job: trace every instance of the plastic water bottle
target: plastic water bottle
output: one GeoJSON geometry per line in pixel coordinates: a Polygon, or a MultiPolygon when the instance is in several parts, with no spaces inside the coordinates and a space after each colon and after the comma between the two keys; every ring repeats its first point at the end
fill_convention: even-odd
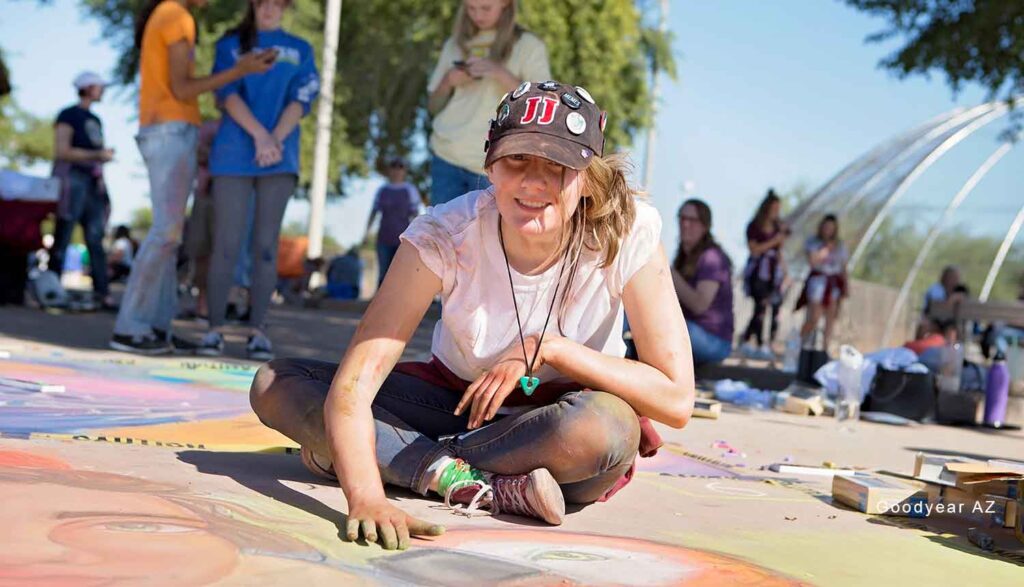
{"type": "Polygon", "coordinates": [[[998,352],[995,357],[988,373],[986,388],[985,415],[984,420],[985,424],[996,427],[1000,427],[1005,420],[1008,400],[1010,376],[1006,359],[1002,352],[998,352]]]}
{"type": "Polygon", "coordinates": [[[963,348],[960,343],[947,344],[943,349],[941,365],[937,380],[937,385],[940,392],[957,393],[960,391],[964,356],[963,348]]]}
{"type": "Polygon", "coordinates": [[[782,371],[790,373],[796,373],[798,369],[799,359],[801,347],[801,342],[799,333],[796,328],[792,328],[788,336],[787,336],[783,360],[782,371]]]}
{"type": "Polygon", "coordinates": [[[864,359],[862,354],[850,345],[842,345],[840,349],[840,356],[838,368],[838,392],[835,405],[835,413],[837,421],[858,420],[862,393],[862,376],[864,368],[864,359]]]}

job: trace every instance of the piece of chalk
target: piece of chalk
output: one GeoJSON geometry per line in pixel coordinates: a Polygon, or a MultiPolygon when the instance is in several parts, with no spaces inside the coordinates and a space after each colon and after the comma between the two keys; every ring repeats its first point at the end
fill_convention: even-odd
{"type": "Polygon", "coordinates": [[[968,537],[969,541],[984,550],[989,551],[993,550],[994,546],[994,539],[989,535],[975,528],[970,528],[968,531],[968,537]]]}

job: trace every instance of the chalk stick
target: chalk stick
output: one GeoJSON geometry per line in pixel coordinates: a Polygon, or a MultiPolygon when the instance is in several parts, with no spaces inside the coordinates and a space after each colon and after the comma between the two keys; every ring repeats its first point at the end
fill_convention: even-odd
{"type": "Polygon", "coordinates": [[[16,389],[21,391],[51,393],[61,393],[65,392],[65,386],[61,385],[30,381],[4,377],[0,377],[0,387],[4,387],[16,389]]]}
{"type": "Polygon", "coordinates": [[[794,474],[824,476],[834,476],[838,475],[845,476],[855,475],[857,472],[852,469],[831,468],[821,467],[807,466],[792,464],[777,463],[769,465],[768,469],[774,472],[786,474],[794,474]]]}

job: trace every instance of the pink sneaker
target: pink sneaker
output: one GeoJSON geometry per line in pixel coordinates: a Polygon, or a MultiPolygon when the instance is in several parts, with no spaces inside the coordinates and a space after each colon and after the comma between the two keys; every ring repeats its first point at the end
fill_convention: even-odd
{"type": "Polygon", "coordinates": [[[547,469],[539,468],[527,474],[515,475],[505,475],[487,474],[488,482],[468,480],[454,484],[447,493],[445,503],[450,508],[452,501],[469,506],[461,511],[469,516],[480,507],[487,507],[493,515],[502,513],[519,515],[542,520],[553,525],[561,525],[565,512],[564,498],[559,486],[547,469]]]}

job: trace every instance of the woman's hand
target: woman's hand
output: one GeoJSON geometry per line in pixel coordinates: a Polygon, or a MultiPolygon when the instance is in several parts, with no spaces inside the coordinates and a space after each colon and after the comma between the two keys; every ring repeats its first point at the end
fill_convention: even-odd
{"type": "Polygon", "coordinates": [[[413,517],[393,505],[385,497],[376,497],[366,500],[352,499],[349,504],[349,512],[346,527],[346,539],[353,542],[359,539],[361,535],[369,543],[379,542],[385,550],[404,550],[408,548],[411,536],[439,536],[445,532],[445,528],[413,517]]]}
{"type": "Polygon", "coordinates": [[[282,159],[282,147],[279,141],[266,131],[264,131],[254,136],[255,150],[255,157],[257,162],[260,167],[268,167],[279,163],[282,159]]]}
{"type": "MultiPolygon", "coordinates": [[[[531,335],[525,339],[526,355],[527,359],[524,360],[522,344],[518,340],[498,361],[493,368],[481,375],[467,388],[454,413],[458,416],[470,407],[469,430],[476,429],[494,417],[506,398],[519,386],[521,378],[527,374],[527,360],[532,359],[538,344],[539,335],[531,335]]],[[[533,368],[535,373],[544,363],[543,351],[538,356],[533,368]]],[[[543,349],[555,335],[547,335],[543,349]]]]}
{"type": "Polygon", "coordinates": [[[498,63],[489,59],[473,57],[467,60],[466,70],[471,77],[476,79],[489,78],[499,78],[505,75],[512,76],[505,67],[498,63]]]}
{"type": "Polygon", "coordinates": [[[267,50],[260,50],[250,51],[240,56],[237,61],[234,67],[244,75],[265,73],[275,64],[278,52],[272,49],[267,50]]]}
{"type": "Polygon", "coordinates": [[[460,87],[474,81],[474,78],[467,71],[466,67],[451,67],[445,75],[443,83],[452,89],[460,87]]]}

